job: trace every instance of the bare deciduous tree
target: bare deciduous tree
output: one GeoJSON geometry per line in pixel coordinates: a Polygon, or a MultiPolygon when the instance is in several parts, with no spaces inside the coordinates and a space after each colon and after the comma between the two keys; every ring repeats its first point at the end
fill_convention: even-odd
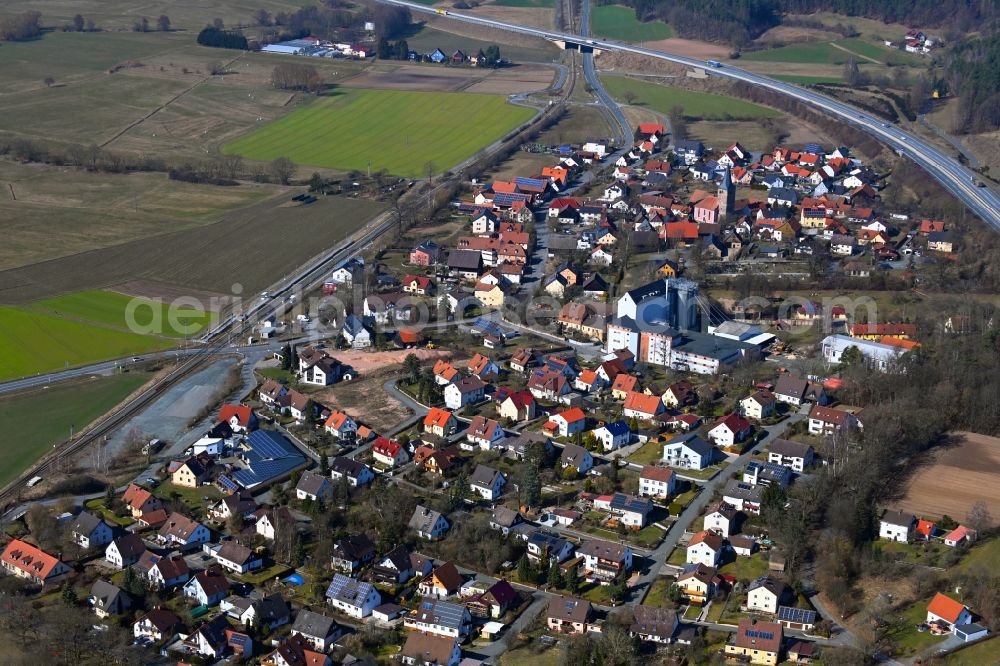
{"type": "Polygon", "coordinates": [[[274,181],[284,185],[288,184],[295,171],[295,165],[288,157],[279,157],[272,161],[269,166],[271,176],[274,181]]]}

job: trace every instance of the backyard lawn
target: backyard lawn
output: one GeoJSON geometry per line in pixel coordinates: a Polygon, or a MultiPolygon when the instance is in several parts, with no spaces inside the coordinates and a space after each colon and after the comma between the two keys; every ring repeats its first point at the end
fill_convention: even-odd
{"type": "Polygon", "coordinates": [[[733,575],[736,579],[745,583],[753,580],[767,573],[768,567],[768,561],[766,556],[759,552],[750,557],[736,556],[734,561],[722,565],[719,569],[720,574],[733,575]]]}
{"type": "Polygon", "coordinates": [[[631,455],[627,459],[631,462],[642,465],[651,465],[661,460],[663,453],[663,443],[651,439],[631,455]]]}
{"type": "Polygon", "coordinates": [[[942,642],[946,637],[933,635],[928,631],[919,633],[914,626],[926,622],[928,600],[921,600],[902,610],[902,615],[904,622],[904,629],[894,637],[900,651],[906,655],[915,655],[938,643],[942,642]]]}

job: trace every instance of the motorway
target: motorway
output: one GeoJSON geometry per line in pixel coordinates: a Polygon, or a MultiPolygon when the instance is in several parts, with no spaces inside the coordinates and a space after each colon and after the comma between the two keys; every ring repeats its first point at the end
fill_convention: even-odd
{"type": "Polygon", "coordinates": [[[496,30],[505,30],[542,39],[583,45],[602,51],[631,53],[676,63],[684,66],[706,70],[712,76],[720,76],[771,90],[803,102],[865,131],[921,166],[977,215],[1000,232],[1000,197],[990,189],[977,187],[973,181],[980,176],[939,149],[914,135],[846,104],[805,88],[753,73],[727,64],[719,67],[707,67],[705,61],[621,42],[583,38],[572,33],[521,26],[482,17],[459,13],[452,10],[437,9],[405,0],[378,0],[384,3],[406,7],[412,12],[445,16],[454,20],[496,30]]]}
{"type": "MultiPolygon", "coordinates": [[[[622,147],[627,148],[631,145],[632,129],[627,119],[618,105],[604,88],[597,75],[593,53],[583,53],[583,68],[585,79],[602,105],[607,109],[617,125],[622,147]]],[[[581,0],[580,36],[587,37],[590,33],[590,24],[591,4],[590,0],[581,0]]]]}

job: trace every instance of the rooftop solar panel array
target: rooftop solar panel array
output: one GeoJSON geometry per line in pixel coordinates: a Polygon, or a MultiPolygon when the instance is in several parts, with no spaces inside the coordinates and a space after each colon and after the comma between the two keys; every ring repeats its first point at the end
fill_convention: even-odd
{"type": "Polygon", "coordinates": [[[495,193],[493,200],[494,205],[505,206],[509,206],[518,201],[527,201],[530,196],[520,193],[495,193]]]}
{"type": "Polygon", "coordinates": [[[803,624],[815,624],[816,612],[811,610],[786,606],[782,606],[778,608],[777,619],[781,621],[803,624]]]}

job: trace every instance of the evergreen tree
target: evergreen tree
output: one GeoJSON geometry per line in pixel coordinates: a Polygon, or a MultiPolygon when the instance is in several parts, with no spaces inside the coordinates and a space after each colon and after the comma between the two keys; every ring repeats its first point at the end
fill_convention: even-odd
{"type": "Polygon", "coordinates": [[[554,559],[548,571],[547,582],[550,587],[557,589],[564,588],[565,583],[561,569],[558,563],[554,559]]]}
{"type": "Polygon", "coordinates": [[[526,554],[522,556],[518,562],[517,572],[519,580],[523,583],[534,583],[534,573],[526,554]]]}
{"type": "Polygon", "coordinates": [[[377,57],[380,59],[388,59],[392,57],[393,51],[389,44],[388,40],[383,37],[379,39],[377,50],[377,57]]]}
{"type": "Polygon", "coordinates": [[[579,588],[579,583],[580,583],[577,571],[577,567],[574,566],[569,569],[565,577],[564,586],[566,590],[572,594],[576,594],[579,588]]]}
{"type": "Polygon", "coordinates": [[[410,353],[404,358],[403,369],[409,383],[414,383],[419,380],[421,371],[420,362],[415,353],[410,353]]]}
{"type": "Polygon", "coordinates": [[[329,459],[327,455],[324,454],[320,456],[320,473],[325,477],[329,476],[330,472],[329,459]]]}
{"type": "Polygon", "coordinates": [[[523,475],[521,487],[523,504],[529,507],[538,507],[541,503],[541,484],[537,469],[533,466],[527,465],[523,475]]]}
{"type": "Polygon", "coordinates": [[[61,599],[64,604],[71,606],[76,605],[78,598],[77,593],[71,583],[68,582],[64,584],[61,593],[61,599]]]}
{"type": "Polygon", "coordinates": [[[396,58],[400,60],[404,60],[408,59],[409,53],[409,48],[408,44],[406,40],[400,40],[396,42],[395,47],[396,58]]]}

